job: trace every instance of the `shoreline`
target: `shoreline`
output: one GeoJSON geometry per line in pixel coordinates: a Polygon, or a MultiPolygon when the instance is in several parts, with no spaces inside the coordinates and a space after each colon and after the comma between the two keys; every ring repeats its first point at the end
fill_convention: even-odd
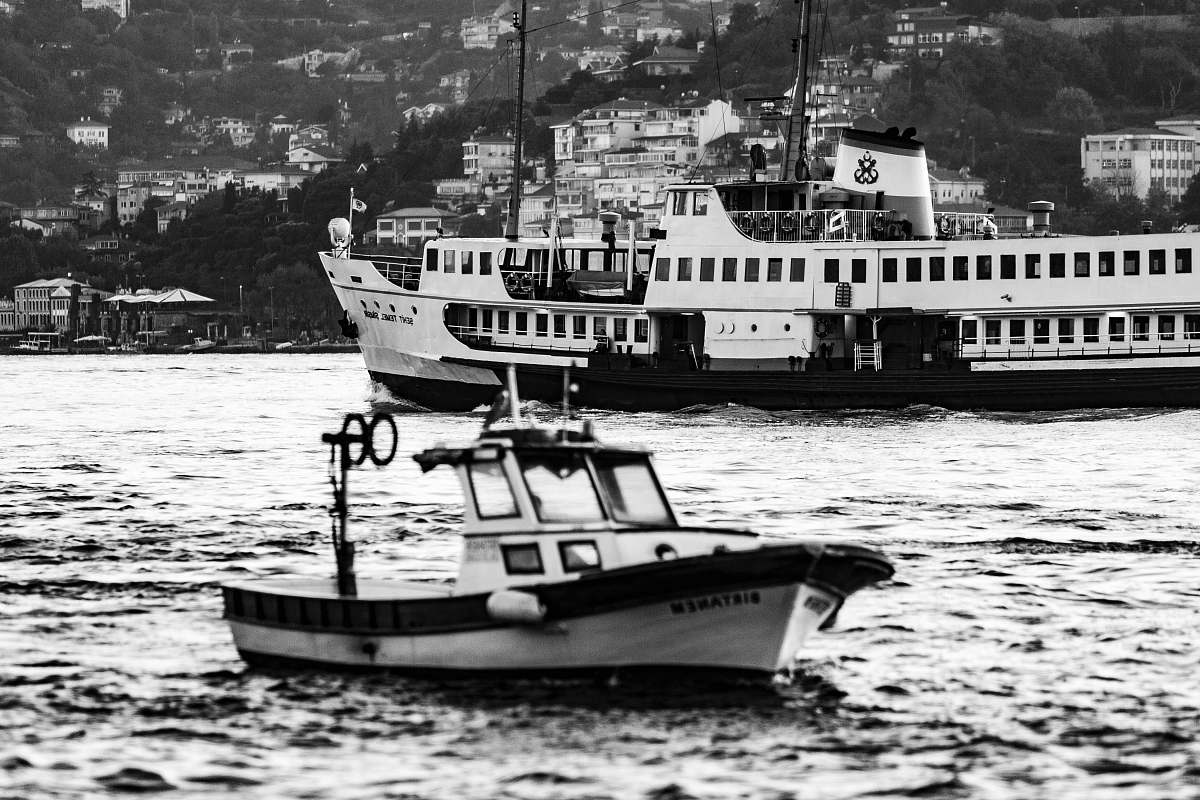
{"type": "Polygon", "coordinates": [[[117,350],[77,349],[29,350],[14,348],[0,348],[0,356],[27,356],[50,355],[58,356],[75,355],[95,355],[114,356],[137,355],[182,355],[237,354],[259,355],[268,354],[303,354],[346,353],[361,352],[357,344],[332,344],[330,345],[295,345],[280,349],[246,346],[220,346],[198,351],[181,351],[171,348],[152,348],[144,350],[117,350]]]}

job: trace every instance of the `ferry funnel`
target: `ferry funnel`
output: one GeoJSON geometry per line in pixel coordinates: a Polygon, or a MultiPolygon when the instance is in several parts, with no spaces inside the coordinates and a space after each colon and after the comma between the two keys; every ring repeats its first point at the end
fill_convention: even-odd
{"type": "Polygon", "coordinates": [[[908,129],[901,135],[892,129],[885,133],[843,128],[833,180],[837,186],[861,192],[874,192],[881,196],[877,209],[894,210],[899,218],[906,219],[911,223],[914,238],[929,239],[935,234],[928,170],[923,143],[912,138],[916,130],[908,129]]]}

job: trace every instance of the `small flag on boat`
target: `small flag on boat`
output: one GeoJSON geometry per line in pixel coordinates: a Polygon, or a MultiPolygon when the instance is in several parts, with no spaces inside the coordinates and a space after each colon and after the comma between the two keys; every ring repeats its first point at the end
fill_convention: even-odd
{"type": "Polygon", "coordinates": [[[367,210],[367,206],[364,202],[356,198],[352,200],[351,205],[352,209],[356,212],[362,213],[367,210]]]}
{"type": "Polygon", "coordinates": [[[498,421],[507,416],[511,416],[513,412],[509,391],[506,389],[500,391],[486,415],[483,426],[485,430],[498,421]]]}

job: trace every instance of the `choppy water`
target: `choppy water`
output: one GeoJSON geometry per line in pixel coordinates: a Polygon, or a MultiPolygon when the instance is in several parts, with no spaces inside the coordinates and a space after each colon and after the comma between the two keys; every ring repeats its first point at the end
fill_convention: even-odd
{"type": "MultiPolygon", "coordinates": [[[[686,521],[748,525],[775,535],[853,540],[885,550],[898,565],[896,580],[851,598],[836,629],[811,640],[797,684],[781,690],[724,692],[536,682],[460,683],[245,670],[220,619],[219,582],[251,575],[328,573],[326,455],[318,436],[376,400],[357,356],[205,356],[0,358],[0,798],[87,798],[138,791],[167,798],[1087,798],[1196,798],[1200,791],[1200,411],[1018,415],[943,412],[769,414],[741,408],[693,409],[673,414],[595,415],[602,438],[652,446],[669,492],[686,521]]],[[[352,474],[353,535],[360,543],[360,575],[388,575],[404,569],[435,580],[453,575],[459,496],[451,475],[399,459],[392,467],[352,474]]],[[[477,431],[481,415],[406,414],[400,420],[403,446],[411,452],[438,439],[467,439],[477,431]]]]}

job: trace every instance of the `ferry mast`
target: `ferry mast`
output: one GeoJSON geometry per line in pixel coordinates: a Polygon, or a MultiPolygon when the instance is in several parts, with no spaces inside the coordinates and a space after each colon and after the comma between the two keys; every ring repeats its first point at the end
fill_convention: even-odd
{"type": "Polygon", "coordinates": [[[517,93],[514,108],[514,155],[513,172],[511,184],[509,213],[505,231],[505,239],[516,242],[519,238],[519,217],[521,198],[521,180],[520,176],[522,160],[524,87],[526,50],[526,18],[527,0],[521,0],[521,10],[515,13],[513,22],[518,36],[517,93]]]}
{"type": "Polygon", "coordinates": [[[796,0],[801,6],[797,21],[797,32],[793,40],[793,50],[796,55],[790,112],[788,118],[785,147],[780,169],[780,180],[787,181],[792,179],[807,180],[807,143],[808,129],[806,117],[806,106],[809,72],[812,0],[796,0]],[[799,104],[800,135],[797,142],[794,130],[797,117],[797,104],[799,104]],[[805,174],[800,174],[801,163],[805,174]]]}

